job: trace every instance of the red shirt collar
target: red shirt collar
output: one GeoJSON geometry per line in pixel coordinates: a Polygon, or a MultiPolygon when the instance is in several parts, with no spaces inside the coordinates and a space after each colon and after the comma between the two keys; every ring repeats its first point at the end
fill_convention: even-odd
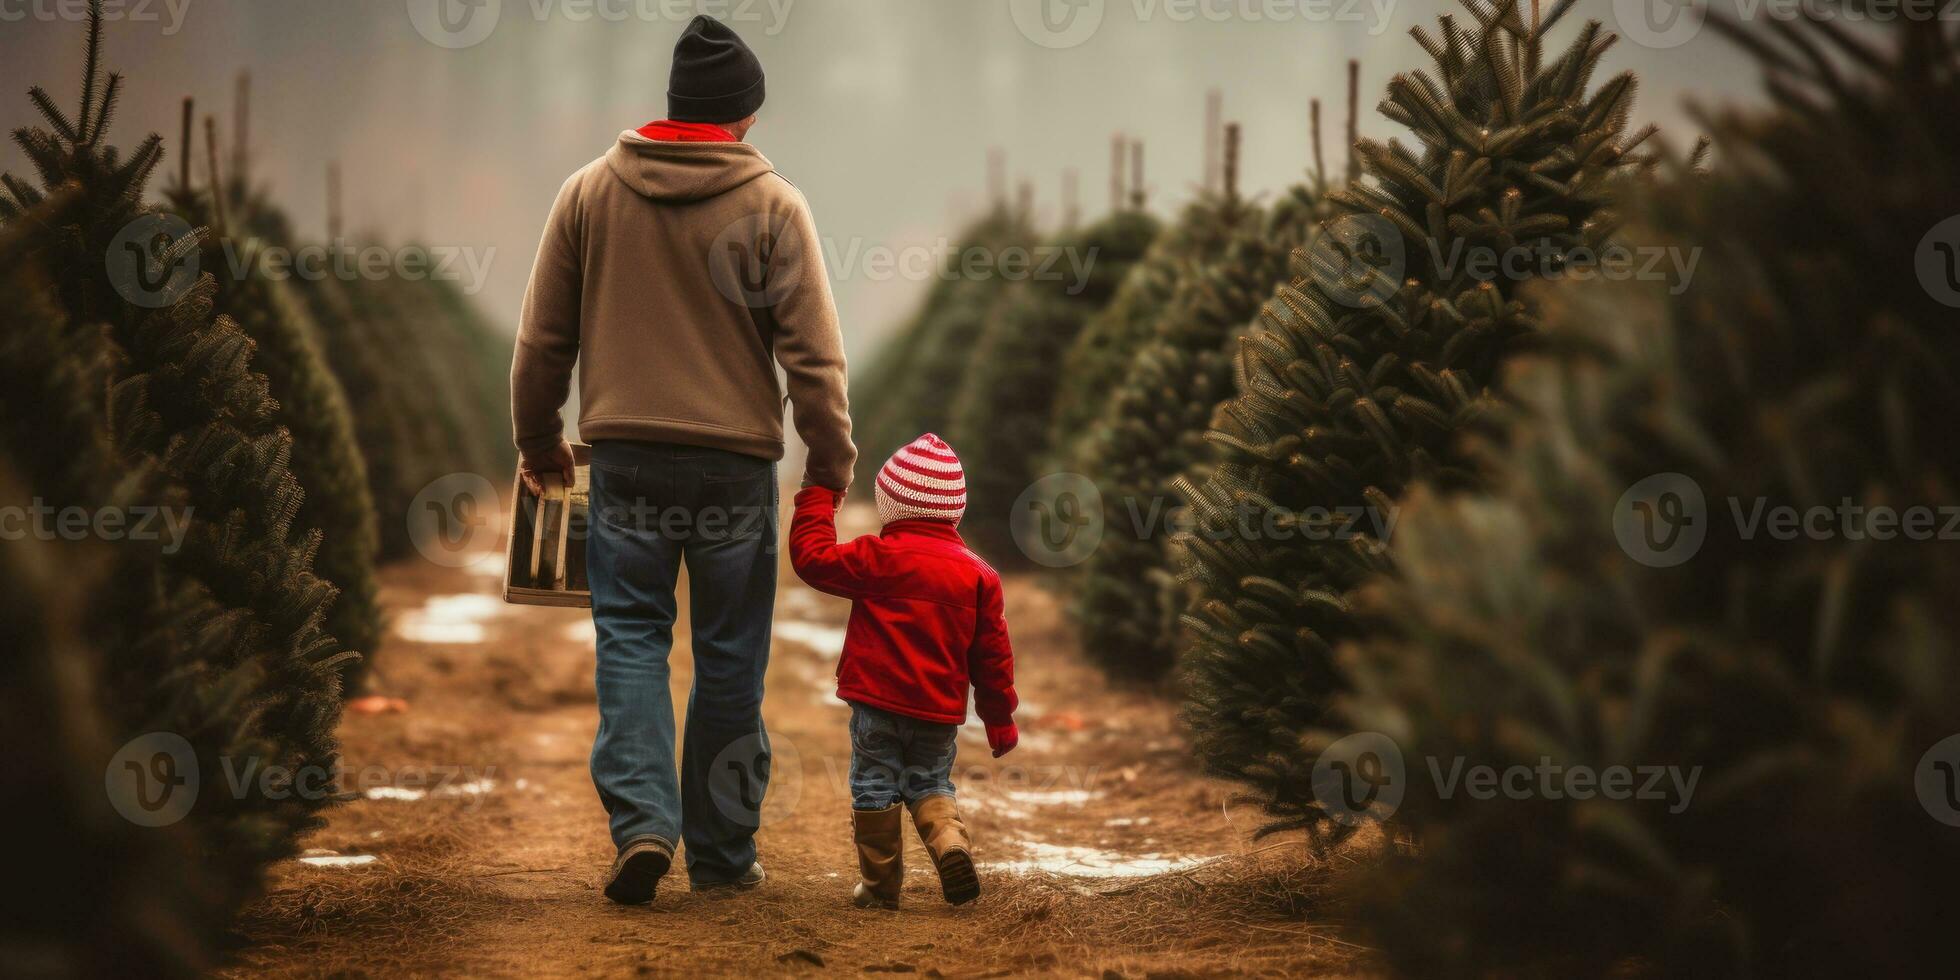
{"type": "Polygon", "coordinates": [[[906,518],[884,525],[880,536],[916,536],[936,538],[964,545],[964,541],[958,530],[957,525],[949,521],[931,518],[906,518]]]}
{"type": "Polygon", "coordinates": [[[660,120],[648,124],[637,130],[638,134],[650,140],[672,142],[736,142],[734,135],[716,124],[660,120]]]}

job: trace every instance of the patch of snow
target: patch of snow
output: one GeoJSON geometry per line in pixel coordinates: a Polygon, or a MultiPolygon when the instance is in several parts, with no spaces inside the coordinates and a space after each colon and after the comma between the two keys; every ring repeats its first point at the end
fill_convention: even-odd
{"type": "Polygon", "coordinates": [[[800,620],[786,620],[775,623],[774,632],[777,637],[809,648],[827,661],[839,658],[843,649],[846,633],[845,627],[800,620]]]}
{"type": "Polygon", "coordinates": [[[479,554],[468,562],[465,569],[468,574],[481,577],[500,579],[504,576],[507,566],[507,558],[503,551],[487,551],[479,554]]]}
{"type": "Polygon", "coordinates": [[[1080,807],[1101,796],[1101,793],[1083,789],[1065,789],[1061,790],[1006,790],[1003,795],[1016,802],[1037,806],[1063,806],[1080,807]]]}
{"type": "MultiPolygon", "coordinates": [[[[480,796],[491,792],[495,786],[495,781],[487,778],[480,778],[452,785],[441,785],[435,788],[433,795],[439,798],[452,798],[466,796],[480,796]]],[[[419,788],[391,786],[370,787],[364,794],[367,799],[411,802],[420,801],[432,795],[429,790],[419,788]]]]}
{"type": "Polygon", "coordinates": [[[403,638],[415,642],[434,644],[482,644],[487,636],[486,623],[507,613],[508,607],[495,597],[481,594],[430,596],[420,608],[404,612],[397,621],[394,631],[403,638]]]}
{"type": "Polygon", "coordinates": [[[298,859],[303,864],[315,867],[340,868],[360,866],[370,864],[378,859],[373,855],[347,855],[329,854],[331,855],[305,856],[298,859]]]}
{"type": "Polygon", "coordinates": [[[1023,859],[988,863],[986,867],[1013,872],[1041,872],[1084,878],[1112,878],[1145,877],[1185,870],[1215,859],[1200,857],[1177,858],[1155,853],[1128,855],[1092,847],[1055,845],[1037,842],[1022,841],[1015,843],[1030,855],[1023,859]]]}
{"type": "Polygon", "coordinates": [[[367,799],[374,800],[391,800],[411,802],[423,800],[427,794],[426,790],[412,788],[389,786],[370,787],[364,794],[367,799]]]}

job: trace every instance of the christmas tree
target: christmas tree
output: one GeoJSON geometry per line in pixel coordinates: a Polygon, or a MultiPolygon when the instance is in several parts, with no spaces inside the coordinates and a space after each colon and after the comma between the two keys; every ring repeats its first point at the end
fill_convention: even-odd
{"type": "MultiPolygon", "coordinates": [[[[339,591],[322,625],[347,648],[364,653],[361,660],[349,662],[342,687],[352,690],[382,637],[374,567],[379,547],[374,504],[346,396],[319,346],[319,328],[282,278],[265,264],[266,249],[294,247],[288,221],[244,173],[214,175],[202,189],[192,182],[189,152],[194,143],[191,104],[185,101],[184,155],[176,182],[165,195],[175,213],[192,226],[208,229],[202,237],[202,267],[217,272],[216,310],[232,320],[254,341],[253,367],[265,375],[277,407],[274,419],[293,436],[292,472],[306,496],[294,520],[297,530],[321,534],[315,572],[339,591]]],[[[224,156],[213,142],[205,154],[214,166],[224,156]]],[[[207,123],[207,137],[215,138],[214,127],[207,123]]],[[[247,159],[242,146],[233,159],[247,159]]]]}
{"type": "Polygon", "coordinates": [[[1960,36],[1951,22],[1902,19],[1865,34],[1826,19],[1748,28],[1716,21],[1767,65],[1771,108],[1702,116],[1722,155],[1714,173],[1661,187],[1642,211],[1641,236],[1660,246],[1704,252],[1690,281],[1570,284],[1547,300],[1551,354],[1522,365],[1508,388],[1520,406],[1486,450],[1491,491],[1470,497],[1422,494],[1409,506],[1391,553],[1401,578],[1368,591],[1364,608],[1390,624],[1355,651],[1355,693],[1341,703],[1340,725],[1390,734],[1407,757],[1571,770],[1661,765],[1694,777],[1694,793],[1476,800],[1442,794],[1415,771],[1398,818],[1422,841],[1421,856],[1392,860],[1357,884],[1370,924],[1411,976],[1490,971],[1514,975],[1595,975],[1627,969],[1667,976],[1939,975],[1950,957],[1948,898],[1960,858],[1953,774],[1960,758],[1960,670],[1951,654],[1960,632],[1960,560],[1930,512],[1960,491],[1960,459],[1945,443],[1960,404],[1951,218],[1960,200],[1960,36]],[[1778,511],[1803,516],[1796,532],[1775,531],[1778,511]]]}
{"type": "Polygon", "coordinates": [[[1134,345],[1129,363],[1081,444],[1080,472],[1094,475],[1105,512],[1101,542],[1074,575],[1075,613],[1085,651],[1115,676],[1147,682],[1162,678],[1172,665],[1182,600],[1168,543],[1175,516],[1171,481],[1210,460],[1203,436],[1214,409],[1232,389],[1229,349],[1285,274],[1290,253],[1325,214],[1325,197],[1304,186],[1295,188],[1269,212],[1237,195],[1235,152],[1226,166],[1226,193],[1203,197],[1186,212],[1185,223],[1206,225],[1205,230],[1187,229],[1185,237],[1224,243],[1191,251],[1178,265],[1172,290],[1146,324],[1148,333],[1134,345]]]}
{"type": "MultiPolygon", "coordinates": [[[[340,711],[339,671],[349,657],[319,625],[335,595],[309,569],[319,534],[296,535],[291,528],[302,497],[289,469],[291,437],[276,425],[265,378],[251,370],[252,341],[229,320],[212,316],[213,279],[176,275],[199,246],[197,234],[171,236],[162,215],[141,204],[144,188],[163,151],[154,135],[126,156],[104,140],[123,81],[100,70],[101,4],[93,2],[81,108],[72,118],[38,87],[30,96],[47,125],[14,133],[41,177],[41,188],[11,174],[0,178],[9,195],[0,212],[24,262],[49,276],[43,303],[94,371],[65,375],[84,387],[118,478],[110,487],[185,518],[180,539],[158,547],[154,562],[136,561],[99,591],[131,605],[117,614],[89,614],[88,623],[110,634],[92,645],[105,659],[101,704],[113,712],[109,745],[152,731],[182,738],[200,771],[217,783],[228,764],[304,775],[316,789],[305,793],[254,778],[234,792],[202,792],[182,824],[197,842],[193,856],[218,884],[183,900],[227,912],[256,890],[264,863],[291,854],[299,834],[316,825],[338,760],[334,729],[340,711]],[[134,250],[111,246],[133,231],[134,250]],[[133,270],[113,259],[129,254],[133,270]]],[[[8,456],[23,461],[89,448],[67,441],[62,401],[8,408],[7,419],[32,420],[8,456]]],[[[83,508],[122,500],[87,486],[84,472],[69,491],[83,508]]],[[[33,481],[36,467],[15,462],[33,481]]]]}
{"type": "Polygon", "coordinates": [[[1048,440],[1054,451],[1053,468],[1099,476],[1101,472],[1091,469],[1087,441],[1091,428],[1103,414],[1112,391],[1123,381],[1140,347],[1150,340],[1181,282],[1194,266],[1210,265],[1232,245],[1241,227],[1240,221],[1257,210],[1236,199],[1208,193],[1190,204],[1163,231],[1119,287],[1112,300],[1089,319],[1062,361],[1062,377],[1066,379],[1057,395],[1048,440]]]}
{"type": "Polygon", "coordinates": [[[959,244],[916,315],[883,349],[867,371],[853,383],[853,414],[862,475],[868,480],[891,454],[925,432],[949,433],[951,406],[947,392],[957,391],[971,366],[971,359],[990,311],[1012,283],[1003,274],[1002,260],[1009,250],[1026,250],[1035,239],[1025,213],[1000,201],[987,215],[956,237],[959,244]]]}
{"type": "Polygon", "coordinates": [[[1125,209],[1082,231],[1063,234],[1038,251],[1027,276],[1015,282],[986,318],[981,336],[963,369],[951,419],[951,443],[960,454],[967,477],[969,503],[963,525],[969,539],[982,554],[1004,562],[1016,553],[1009,526],[1012,503],[1037,478],[1040,465],[1047,458],[1050,414],[1062,382],[1061,360],[1092,315],[1110,301],[1134,264],[1149,250],[1160,223],[1141,209],[1125,209]]]}
{"type": "Polygon", "coordinates": [[[1331,195],[1341,213],[1316,238],[1300,278],[1278,290],[1240,351],[1234,399],[1221,406],[1210,435],[1222,459],[1203,484],[1181,481],[1193,526],[1177,538],[1198,593],[1184,621],[1195,635],[1184,658],[1188,721],[1199,753],[1213,772],[1251,784],[1276,819],[1269,829],[1314,825],[1321,813],[1309,787],[1317,752],[1303,739],[1344,684],[1333,658],[1335,646],[1357,634],[1348,592],[1383,565],[1379,546],[1398,495],[1418,477],[1453,484],[1469,477],[1455,451],[1456,434],[1482,412],[1484,389],[1506,358],[1531,345],[1538,322],[1520,287],[1602,245],[1613,228],[1609,192],[1648,133],[1625,133],[1636,81],[1624,73],[1594,88],[1593,75],[1613,38],[1589,22],[1563,52],[1546,58],[1543,38],[1574,6],[1562,1],[1528,23],[1515,0],[1465,0],[1473,24],[1444,15],[1438,31],[1412,30],[1435,69],[1396,75],[1379,110],[1418,138],[1419,149],[1364,139],[1355,147],[1366,178],[1331,195]]]}

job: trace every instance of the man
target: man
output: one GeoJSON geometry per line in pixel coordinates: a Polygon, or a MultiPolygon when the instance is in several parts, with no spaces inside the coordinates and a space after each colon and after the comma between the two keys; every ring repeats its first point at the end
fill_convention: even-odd
{"type": "Polygon", "coordinates": [[[805,483],[846,491],[853,465],[841,336],[815,229],[804,197],[744,140],[764,99],[764,74],[757,58],[731,29],[703,15],[691,21],[675,48],[666,119],[622,134],[613,149],[566,181],[551,212],[523,309],[512,374],[513,412],[522,479],[535,490],[541,473],[572,474],[573,459],[560,418],[575,361],[580,371],[580,435],[592,444],[592,533],[587,549],[597,640],[597,689],[601,720],[590,764],[618,852],[603,891],[616,903],[648,903],[682,842],[693,890],[755,887],[764,879],[753,839],[771,761],[761,708],[775,590],[778,493],[774,463],[783,456],[783,400],[774,366],[783,368],[799,434],[809,448],[805,483]],[[676,613],[675,584],[683,561],[689,574],[695,672],[677,781],[668,659],[676,613]]]}

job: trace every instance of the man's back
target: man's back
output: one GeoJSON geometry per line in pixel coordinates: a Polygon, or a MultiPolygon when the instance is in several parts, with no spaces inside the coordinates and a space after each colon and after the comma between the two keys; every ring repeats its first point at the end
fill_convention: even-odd
{"type": "Polygon", "coordinates": [[[565,400],[571,360],[579,359],[581,437],[704,446],[777,460],[783,455],[782,400],[774,363],[784,367],[799,433],[810,447],[809,481],[839,489],[847,487],[853,462],[841,340],[816,231],[803,196],[746,142],[661,140],[629,130],[605,156],[580,170],[561,189],[546,230],[526,301],[513,372],[513,406],[518,444],[525,452],[542,451],[562,437],[557,410],[565,400]]]}

